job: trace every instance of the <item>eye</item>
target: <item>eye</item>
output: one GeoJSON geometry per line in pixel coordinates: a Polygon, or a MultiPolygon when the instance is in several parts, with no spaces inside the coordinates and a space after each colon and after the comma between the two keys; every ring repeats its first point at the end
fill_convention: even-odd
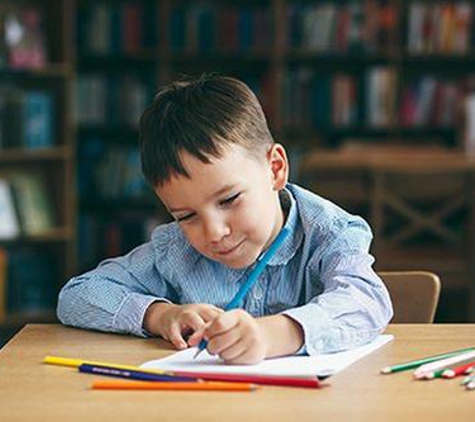
{"type": "Polygon", "coordinates": [[[233,203],[234,201],[240,197],[241,193],[238,193],[231,196],[220,202],[221,205],[229,205],[233,203]]]}
{"type": "Polygon", "coordinates": [[[195,215],[194,213],[190,213],[182,216],[174,216],[175,220],[175,221],[180,222],[184,222],[190,220],[195,215]]]}

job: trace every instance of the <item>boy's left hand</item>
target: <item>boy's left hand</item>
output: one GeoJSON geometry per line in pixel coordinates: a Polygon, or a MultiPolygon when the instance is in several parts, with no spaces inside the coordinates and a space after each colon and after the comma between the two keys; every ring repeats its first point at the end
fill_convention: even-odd
{"type": "Polygon", "coordinates": [[[208,345],[207,349],[210,354],[217,355],[227,363],[236,364],[255,364],[260,362],[266,358],[269,346],[268,341],[267,334],[258,320],[242,309],[236,309],[224,313],[216,318],[204,331],[204,338],[208,339],[208,345]]]}

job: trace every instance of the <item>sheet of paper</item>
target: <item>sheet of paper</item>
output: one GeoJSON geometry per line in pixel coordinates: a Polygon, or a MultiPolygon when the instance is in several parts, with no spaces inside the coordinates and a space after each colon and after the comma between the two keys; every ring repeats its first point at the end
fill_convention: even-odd
{"type": "Polygon", "coordinates": [[[324,354],[312,357],[306,356],[294,356],[267,360],[257,365],[227,365],[217,357],[211,355],[204,351],[195,359],[193,358],[198,348],[186,349],[161,359],[149,361],[140,366],[144,368],[176,371],[203,372],[214,373],[268,375],[279,376],[298,376],[331,375],[341,371],[353,363],[391,341],[395,337],[391,335],[380,335],[371,343],[348,351],[330,354],[324,354]]]}

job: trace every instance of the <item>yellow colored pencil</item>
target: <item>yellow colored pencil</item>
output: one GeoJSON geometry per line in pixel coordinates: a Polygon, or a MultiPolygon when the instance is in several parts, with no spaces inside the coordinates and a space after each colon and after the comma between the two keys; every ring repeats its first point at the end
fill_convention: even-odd
{"type": "Polygon", "coordinates": [[[161,370],[144,369],[138,366],[130,365],[126,365],[111,363],[96,361],[92,361],[72,358],[68,358],[53,356],[47,356],[43,359],[43,363],[55,365],[74,367],[76,368],[83,364],[93,365],[98,366],[106,366],[110,368],[119,369],[131,370],[144,372],[158,374],[170,374],[169,372],[161,370]]]}
{"type": "Polygon", "coordinates": [[[253,391],[257,389],[257,385],[250,383],[217,382],[159,382],[137,381],[113,381],[97,380],[93,382],[91,389],[112,390],[170,390],[201,391],[253,391]]]}

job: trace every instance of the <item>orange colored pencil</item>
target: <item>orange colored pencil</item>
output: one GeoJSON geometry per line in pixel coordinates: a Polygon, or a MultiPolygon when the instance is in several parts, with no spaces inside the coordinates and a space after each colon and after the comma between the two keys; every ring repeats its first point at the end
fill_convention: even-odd
{"type": "Polygon", "coordinates": [[[160,382],[138,381],[121,381],[97,380],[92,383],[92,389],[113,390],[171,390],[204,391],[253,391],[259,387],[255,384],[247,383],[219,382],[160,382]]]}

